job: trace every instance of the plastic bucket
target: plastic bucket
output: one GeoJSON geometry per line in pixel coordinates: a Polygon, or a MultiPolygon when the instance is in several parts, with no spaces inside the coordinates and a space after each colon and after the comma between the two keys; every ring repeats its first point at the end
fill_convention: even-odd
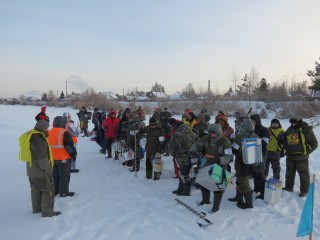
{"type": "Polygon", "coordinates": [[[155,172],[159,172],[161,173],[163,169],[163,160],[161,159],[154,159],[153,162],[153,171],[155,172]]]}

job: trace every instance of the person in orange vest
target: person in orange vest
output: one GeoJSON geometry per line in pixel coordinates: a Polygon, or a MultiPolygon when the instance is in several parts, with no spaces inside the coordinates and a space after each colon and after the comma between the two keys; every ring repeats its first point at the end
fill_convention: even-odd
{"type": "Polygon", "coordinates": [[[49,131],[49,135],[48,140],[51,148],[54,161],[53,173],[53,177],[55,185],[55,195],[58,195],[60,192],[60,197],[74,196],[74,192],[70,192],[69,189],[70,176],[71,162],[72,160],[76,159],[77,153],[72,137],[69,131],[65,129],[67,121],[65,117],[61,116],[58,116],[54,118],[53,124],[53,128],[49,131]]]}

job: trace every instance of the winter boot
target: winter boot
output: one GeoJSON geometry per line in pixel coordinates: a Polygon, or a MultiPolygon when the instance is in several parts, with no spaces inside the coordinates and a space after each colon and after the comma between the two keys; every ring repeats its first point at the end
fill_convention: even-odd
{"type": "Polygon", "coordinates": [[[222,199],[222,195],[215,194],[214,196],[214,200],[213,205],[211,212],[214,213],[218,211],[219,211],[220,205],[222,199]]]}
{"type": "Polygon", "coordinates": [[[60,197],[73,197],[75,193],[73,192],[67,192],[69,193],[60,194],[60,197]]]}
{"type": "Polygon", "coordinates": [[[59,211],[52,211],[51,213],[47,214],[43,213],[42,216],[43,217],[52,217],[60,215],[62,213],[59,211]]]}
{"type": "Polygon", "coordinates": [[[119,160],[119,152],[117,151],[115,151],[115,155],[114,160],[119,160]]]}
{"type": "Polygon", "coordinates": [[[234,198],[228,198],[228,201],[235,202],[242,202],[243,204],[243,195],[237,188],[236,195],[234,198]]]}
{"type": "Polygon", "coordinates": [[[242,195],[244,195],[245,203],[241,203],[239,202],[238,201],[237,206],[242,209],[253,208],[253,202],[252,204],[253,198],[252,200],[253,196],[253,192],[251,191],[249,192],[247,192],[242,195]]]}
{"type": "Polygon", "coordinates": [[[177,189],[172,192],[173,194],[177,194],[177,195],[182,193],[183,191],[183,184],[181,180],[179,180],[179,182],[178,189],[177,189]]]}
{"type": "Polygon", "coordinates": [[[159,180],[161,175],[161,172],[154,172],[154,180],[159,180]]]}
{"type": "Polygon", "coordinates": [[[210,191],[202,187],[201,188],[202,200],[198,205],[210,204],[210,191]]]}
{"type": "Polygon", "coordinates": [[[259,189],[259,193],[260,193],[256,198],[256,199],[260,199],[264,200],[265,185],[265,180],[260,180],[259,185],[258,183],[259,189]]]}
{"type": "Polygon", "coordinates": [[[191,183],[184,183],[183,186],[183,192],[179,193],[177,193],[177,195],[182,196],[190,196],[191,187],[191,183]]]}

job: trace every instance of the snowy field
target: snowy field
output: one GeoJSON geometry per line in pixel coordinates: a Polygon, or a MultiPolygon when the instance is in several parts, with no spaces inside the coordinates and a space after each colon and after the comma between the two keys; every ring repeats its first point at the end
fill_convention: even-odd
{"type": "MultiPolygon", "coordinates": [[[[295,239],[296,233],[305,199],[298,197],[299,191],[299,179],[297,174],[294,193],[282,192],[280,204],[270,205],[261,200],[255,200],[254,209],[242,210],[226,199],[235,195],[235,185],[230,185],[224,194],[219,212],[206,215],[214,224],[206,228],[200,228],[196,223],[198,217],[183,206],[176,203],[175,196],[171,192],[177,188],[178,180],[171,177],[174,175],[172,157],[164,157],[164,171],[159,181],[145,179],[145,161],[142,160],[140,171],[136,178],[127,168],[122,166],[121,161],[106,159],[104,155],[99,154],[100,149],[97,144],[84,137],[79,137],[77,166],[81,171],[77,174],[72,174],[70,186],[70,190],[76,193],[75,197],[65,198],[56,197],[55,210],[63,212],[61,216],[49,218],[43,218],[38,214],[31,214],[30,189],[24,163],[18,160],[18,138],[24,132],[33,128],[35,124],[35,115],[40,111],[40,107],[0,105],[0,146],[1,150],[0,171],[0,180],[1,184],[0,193],[0,229],[1,239],[60,240],[80,240],[131,239],[176,240],[187,239],[254,240],[261,239],[274,240],[295,239]]],[[[320,221],[319,185],[320,175],[320,147],[310,156],[310,173],[317,175],[315,192],[314,223],[313,239],[320,239],[320,221]]],[[[208,212],[211,208],[212,204],[198,207],[196,202],[201,200],[201,191],[193,188],[190,197],[178,197],[198,211],[208,212]]],[[[61,115],[66,111],[70,112],[76,123],[78,110],[67,108],[57,108],[47,107],[47,113],[52,121],[55,116],[61,115]]],[[[284,181],[285,169],[285,157],[281,161],[281,180],[284,181]]],[[[265,126],[269,127],[272,117],[262,120],[265,126]]],[[[281,125],[286,129],[289,125],[288,120],[282,120],[281,125]]],[[[318,127],[314,130],[319,139],[320,128],[318,127]]],[[[229,121],[234,128],[233,118],[229,121]]],[[[90,123],[89,130],[93,129],[90,123]]]]}

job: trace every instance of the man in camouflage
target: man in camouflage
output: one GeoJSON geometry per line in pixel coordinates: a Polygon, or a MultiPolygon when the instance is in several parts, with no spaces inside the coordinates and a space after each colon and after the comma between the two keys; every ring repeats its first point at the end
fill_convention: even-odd
{"type": "Polygon", "coordinates": [[[189,160],[189,153],[191,146],[200,138],[191,130],[192,129],[181,122],[177,122],[176,125],[176,133],[173,134],[169,145],[170,154],[176,159],[177,164],[180,168],[179,177],[179,182],[178,189],[172,192],[178,195],[190,196],[191,185],[191,181],[189,175],[191,167],[191,164],[189,160]]]}
{"type": "Polygon", "coordinates": [[[139,132],[139,128],[140,129],[146,126],[145,125],[143,121],[136,116],[136,112],[132,111],[129,116],[129,118],[126,128],[127,126],[127,143],[126,141],[128,148],[129,148],[134,151],[135,158],[133,162],[133,166],[130,168],[130,172],[139,171],[141,155],[140,149],[141,147],[140,145],[140,141],[144,134],[140,133],[139,132]]]}
{"type": "MultiPolygon", "coordinates": [[[[233,157],[231,143],[229,139],[224,136],[221,126],[218,124],[210,124],[208,127],[208,135],[204,136],[198,141],[194,143],[190,150],[190,156],[195,156],[197,152],[199,152],[206,157],[206,161],[203,165],[204,168],[213,164],[217,164],[227,171],[228,164],[232,161],[233,157]]],[[[220,205],[224,191],[225,190],[214,191],[214,197],[213,206],[211,212],[213,213],[219,211],[220,205]]],[[[210,204],[210,191],[207,189],[201,186],[202,200],[199,205],[210,204]]]]}

